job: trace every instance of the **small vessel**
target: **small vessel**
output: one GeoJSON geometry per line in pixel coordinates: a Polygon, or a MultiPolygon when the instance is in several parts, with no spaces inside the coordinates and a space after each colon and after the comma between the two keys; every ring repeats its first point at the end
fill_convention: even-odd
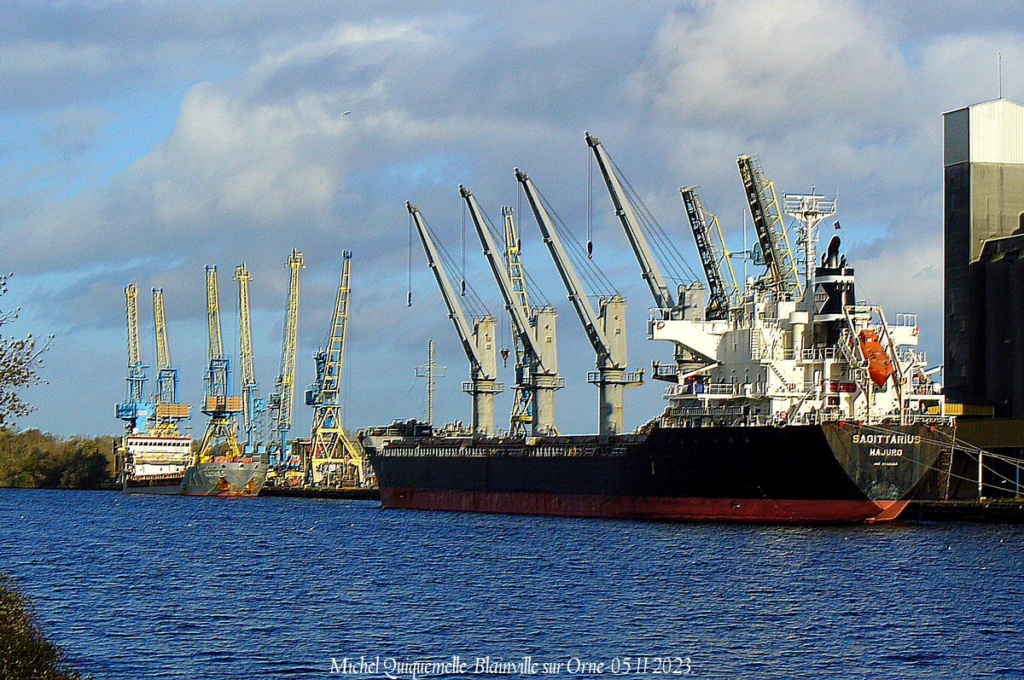
{"type": "Polygon", "coordinates": [[[124,469],[122,479],[122,490],[129,493],[166,494],[181,494],[181,485],[193,463],[192,440],[190,436],[137,435],[126,437],[124,449],[124,469]]]}

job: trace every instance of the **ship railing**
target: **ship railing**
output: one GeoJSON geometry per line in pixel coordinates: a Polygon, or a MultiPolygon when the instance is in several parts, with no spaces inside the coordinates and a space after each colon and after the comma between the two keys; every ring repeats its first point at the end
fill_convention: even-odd
{"type": "Polygon", "coordinates": [[[917,350],[910,347],[900,346],[897,349],[897,356],[899,363],[911,366],[917,365],[927,364],[927,353],[923,350],[917,350]]]}
{"type": "Polygon", "coordinates": [[[918,327],[918,315],[915,313],[897,313],[895,316],[895,321],[894,326],[913,327],[918,327]]]}
{"type": "Polygon", "coordinates": [[[801,359],[806,361],[823,360],[833,360],[837,358],[836,347],[815,347],[813,348],[804,348],[801,352],[801,359]]]}
{"type": "MultiPolygon", "coordinates": [[[[643,371],[630,371],[622,374],[621,377],[614,381],[609,381],[610,384],[624,384],[629,385],[642,382],[643,375],[643,371]]],[[[589,371],[587,374],[587,383],[601,384],[601,371],[589,371]]]]}
{"type": "Polygon", "coordinates": [[[678,377],[678,364],[663,364],[659,362],[654,362],[652,366],[652,377],[660,380],[676,378],[678,377]]]}
{"type": "Polygon", "coordinates": [[[694,382],[681,385],[672,385],[666,389],[666,396],[696,395],[723,396],[733,396],[739,394],[740,385],[732,383],[719,382],[705,383],[694,382]]]}

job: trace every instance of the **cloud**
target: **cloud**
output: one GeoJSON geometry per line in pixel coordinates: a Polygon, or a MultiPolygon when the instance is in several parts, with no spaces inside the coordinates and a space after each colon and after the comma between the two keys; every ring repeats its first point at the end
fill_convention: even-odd
{"type": "MultiPolygon", "coordinates": [[[[287,274],[284,262],[293,247],[305,252],[299,383],[312,379],[311,355],[327,329],[343,248],[355,251],[349,376],[360,386],[348,423],[366,424],[417,410],[421,391],[411,377],[431,337],[458,383],[466,375],[465,362],[416,242],[413,251],[414,306],[406,308],[407,199],[417,203],[453,254],[460,246],[461,207],[456,184],[470,186],[490,215],[518,201],[512,167],[525,170],[577,235],[587,229],[587,153],[581,133],[596,133],[668,232],[692,249],[676,187],[697,184],[738,251],[744,201],[735,164],[737,153],[756,153],[782,192],[839,191],[844,240],[865,292],[898,311],[920,311],[937,322],[925,332],[937,338],[941,291],[941,111],[992,96],[995,51],[1003,50],[1006,95],[1024,96],[1021,19],[986,3],[955,9],[825,0],[813,2],[590,3],[585,13],[572,3],[478,5],[441,3],[252,3],[184,12],[174,3],[137,9],[125,3],[23,8],[0,29],[0,74],[12,88],[0,115],[49,121],[0,149],[14,174],[0,198],[7,239],[19,246],[2,256],[30,322],[59,332],[60,347],[82,347],[83,358],[53,360],[54,385],[41,391],[36,424],[71,431],[113,431],[108,405],[120,398],[123,363],[123,285],[164,286],[184,393],[198,399],[205,348],[203,266],[219,264],[226,337],[233,336],[233,267],[244,260],[252,272],[259,374],[268,387],[277,371],[287,274]],[[56,426],[63,384],[102,386],[95,409],[56,426]],[[73,174],[26,152],[42,143],[53,153],[78,154],[73,174]],[[148,135],[117,135],[134,127],[151,129],[148,135]]],[[[563,430],[592,430],[594,393],[581,376],[594,359],[528,214],[519,216],[527,269],[561,309],[562,363],[571,386],[560,397],[563,430]]],[[[598,177],[594,190],[596,254],[630,301],[632,364],[668,359],[668,349],[645,340],[644,323],[650,299],[598,177]]],[[[470,231],[466,275],[500,313],[498,295],[470,231]]],[[[630,392],[632,425],[661,409],[660,389],[650,386],[630,392]]],[[[468,400],[451,385],[439,418],[468,417],[468,400]]]]}
{"type": "Polygon", "coordinates": [[[884,21],[852,3],[835,0],[770,2],[741,1],[710,3],[697,12],[672,15],[660,31],[649,66],[634,83],[635,97],[648,98],[659,111],[713,128],[743,129],[767,136],[773,128],[790,129],[797,125],[842,125],[862,134],[879,124],[890,124],[889,112],[879,110],[878,102],[890,99],[906,85],[905,70],[898,48],[891,40],[884,21]]]}

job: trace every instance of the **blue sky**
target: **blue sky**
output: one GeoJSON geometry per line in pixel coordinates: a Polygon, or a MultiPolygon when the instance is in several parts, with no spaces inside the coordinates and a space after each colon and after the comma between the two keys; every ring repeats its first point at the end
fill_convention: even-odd
{"type": "MultiPolygon", "coordinates": [[[[898,3],[825,0],[806,2],[490,3],[448,2],[170,2],[6,3],[0,34],[0,169],[0,269],[15,274],[0,309],[22,308],[21,318],[3,331],[56,335],[44,369],[48,383],[25,394],[39,409],[18,424],[64,434],[119,433],[112,408],[124,395],[124,286],[135,280],[141,288],[144,355],[153,361],[151,286],[165,288],[172,349],[185,399],[198,403],[205,360],[204,266],[218,265],[227,344],[237,347],[233,268],[244,261],[251,269],[258,376],[266,394],[278,373],[289,252],[305,252],[299,355],[300,386],[314,378],[313,355],[327,331],[344,248],[353,251],[353,297],[346,371],[347,424],[354,427],[425,415],[425,385],[413,376],[431,338],[449,375],[439,383],[437,420],[469,419],[469,397],[459,391],[469,369],[418,246],[413,253],[413,307],[406,307],[408,200],[415,202],[450,250],[461,258],[460,182],[471,188],[491,216],[517,201],[514,166],[526,170],[572,229],[585,233],[587,209],[587,130],[598,136],[666,230],[692,253],[677,188],[700,184],[705,204],[720,216],[733,249],[740,249],[744,202],[734,158],[756,153],[782,192],[839,191],[842,232],[862,296],[895,312],[918,311],[932,364],[941,356],[941,113],[997,96],[996,54],[1003,53],[1003,96],[1024,100],[1024,18],[1011,2],[898,3]]],[[[590,431],[596,427],[596,389],[584,381],[594,359],[530,216],[522,216],[523,260],[547,298],[559,304],[561,368],[569,386],[559,395],[558,423],[564,432],[590,431]]],[[[595,258],[630,303],[630,362],[635,368],[670,359],[671,348],[646,341],[647,292],[600,183],[594,189],[595,258]]],[[[471,232],[466,275],[496,314],[501,311],[499,296],[471,232]]],[[[661,383],[629,391],[626,423],[634,427],[662,410],[661,383]]],[[[311,412],[298,404],[294,432],[308,431],[311,412]]]]}

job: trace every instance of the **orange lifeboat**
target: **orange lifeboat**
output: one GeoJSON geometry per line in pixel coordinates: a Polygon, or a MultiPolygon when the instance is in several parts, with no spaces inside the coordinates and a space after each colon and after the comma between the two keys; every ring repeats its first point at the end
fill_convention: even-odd
{"type": "Polygon", "coordinates": [[[866,329],[858,334],[863,356],[868,363],[868,370],[869,376],[874,384],[879,387],[883,386],[894,372],[891,360],[885,351],[875,331],[866,329]]]}

